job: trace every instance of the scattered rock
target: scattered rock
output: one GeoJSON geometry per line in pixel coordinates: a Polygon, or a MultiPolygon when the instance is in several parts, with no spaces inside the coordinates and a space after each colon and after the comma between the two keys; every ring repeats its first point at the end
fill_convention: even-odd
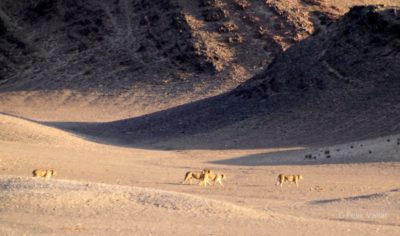
{"type": "Polygon", "coordinates": [[[240,34],[235,33],[233,37],[228,37],[227,40],[228,43],[243,43],[244,39],[243,38],[240,34]]]}
{"type": "Polygon", "coordinates": [[[233,22],[225,22],[218,28],[218,32],[223,33],[232,32],[238,29],[238,26],[233,22]]]}
{"type": "Polygon", "coordinates": [[[207,21],[219,21],[227,18],[228,17],[228,13],[222,9],[220,8],[213,8],[209,9],[203,10],[203,16],[206,22],[207,21]]]}
{"type": "Polygon", "coordinates": [[[254,24],[260,22],[261,19],[258,17],[254,15],[248,14],[246,14],[242,17],[243,21],[244,21],[249,24],[254,24]]]}
{"type": "Polygon", "coordinates": [[[249,1],[247,0],[235,0],[234,2],[238,9],[243,10],[244,10],[250,7],[251,5],[249,1]]]}

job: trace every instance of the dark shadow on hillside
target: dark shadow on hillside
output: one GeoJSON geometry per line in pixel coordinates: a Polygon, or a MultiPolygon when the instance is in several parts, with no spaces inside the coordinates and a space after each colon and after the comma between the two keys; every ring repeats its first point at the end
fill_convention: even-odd
{"type": "Polygon", "coordinates": [[[217,164],[227,165],[250,166],[282,166],[289,165],[291,166],[296,165],[300,166],[305,165],[319,165],[342,164],[367,163],[397,162],[400,162],[400,158],[396,156],[387,156],[383,158],[379,157],[373,158],[354,157],[335,159],[336,158],[327,159],[323,157],[319,160],[306,160],[303,155],[298,155],[294,157],[290,158],[281,158],[281,154],[280,156],[279,153],[270,153],[266,154],[258,154],[246,156],[241,157],[227,160],[215,161],[210,163],[217,164]]]}
{"type": "Polygon", "coordinates": [[[79,135],[96,142],[121,146],[163,150],[208,149],[250,149],[288,147],[312,147],[337,144],[373,138],[400,133],[400,126],[398,120],[400,116],[400,109],[392,109],[392,106],[383,106],[380,104],[399,104],[396,96],[377,96],[374,101],[367,102],[363,101],[363,95],[353,96],[344,99],[345,106],[337,106],[334,100],[321,98],[317,93],[306,96],[293,94],[289,96],[247,99],[240,98],[231,93],[230,93],[138,117],[106,123],[44,123],[79,135]],[[314,99],[319,100],[321,104],[312,104],[314,99]]]}
{"type": "MultiPolygon", "coordinates": [[[[383,9],[371,6],[354,8],[336,23],[330,25],[327,30],[300,42],[287,50],[273,61],[266,69],[229,93],[168,109],[139,117],[104,123],[45,123],[77,134],[97,142],[121,146],[168,150],[175,149],[243,149],[268,148],[301,146],[308,147],[330,145],[400,133],[400,92],[400,67],[399,38],[400,21],[395,9],[383,9]]],[[[288,159],[287,163],[296,164],[288,159]]]]}
{"type": "MultiPolygon", "coordinates": [[[[228,93],[161,111],[138,117],[104,123],[78,122],[42,122],[42,124],[62,129],[83,136],[92,141],[108,144],[130,147],[138,147],[154,149],[232,149],[226,147],[226,143],[215,140],[216,142],[203,139],[211,132],[243,122],[245,123],[252,119],[257,119],[261,116],[266,118],[270,112],[282,110],[282,107],[286,109],[291,107],[287,98],[288,105],[279,107],[278,101],[274,102],[269,101],[256,101],[243,99],[228,93]]],[[[266,145],[254,144],[237,144],[235,149],[257,148],[266,145]]],[[[240,132],[247,132],[247,127],[244,127],[240,132]]],[[[275,143],[270,145],[275,147],[275,143]]]]}
{"type": "Polygon", "coordinates": [[[227,160],[213,161],[214,164],[232,165],[249,166],[263,166],[300,165],[318,165],[341,164],[357,163],[396,162],[400,162],[400,135],[393,135],[391,136],[386,136],[371,140],[367,140],[331,146],[285,151],[281,151],[244,156],[227,160]]]}

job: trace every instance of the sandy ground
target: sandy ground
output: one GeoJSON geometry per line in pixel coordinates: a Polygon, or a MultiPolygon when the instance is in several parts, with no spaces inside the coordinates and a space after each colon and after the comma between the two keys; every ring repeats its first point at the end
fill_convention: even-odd
{"type": "Polygon", "coordinates": [[[397,10],[385,11],[386,17],[381,18],[371,11],[363,19],[360,8],[345,22],[320,41],[306,40],[304,46],[295,46],[264,71],[260,66],[269,64],[275,53],[314,32],[311,23],[314,11],[319,26],[329,18],[355,4],[381,3],[387,5],[399,5],[398,0],[366,0],[286,1],[270,0],[258,2],[253,1],[246,7],[246,1],[231,2],[217,1],[216,12],[229,13],[243,31],[244,44],[241,31],[217,33],[226,17],[208,23],[195,20],[214,13],[183,1],[177,1],[183,8],[182,17],[175,15],[175,7],[162,0],[145,10],[129,8],[129,1],[116,1],[110,5],[84,4],[67,4],[64,10],[80,9],[70,23],[58,19],[60,5],[45,4],[36,9],[25,9],[23,2],[10,8],[12,1],[4,1],[0,10],[0,32],[7,40],[3,46],[6,65],[0,77],[1,92],[0,97],[0,235],[267,235],[400,235],[400,144],[398,80],[398,46],[396,42],[397,10]],[[207,168],[227,176],[223,186],[182,185],[186,171],[207,168]],[[91,21],[98,17],[96,9],[105,21],[95,30],[110,36],[102,43],[92,44],[91,21]],[[261,69],[261,73],[228,97],[221,97],[196,103],[195,101],[230,90],[261,69]],[[304,175],[299,185],[286,184],[281,188],[275,184],[280,173],[304,175]],[[297,99],[295,92],[308,87],[313,89],[302,91],[306,103],[273,103],[279,92],[290,100],[297,99]],[[56,169],[57,175],[50,179],[32,178],[32,169],[56,169]],[[213,73],[200,76],[197,71],[205,62],[218,70],[224,68],[226,75],[213,73]],[[156,34],[169,37],[157,41],[173,42],[162,46],[146,42],[156,34]],[[148,27],[132,28],[132,22],[143,15],[148,27]],[[55,25],[34,19],[43,13],[56,20],[55,25]],[[75,44],[75,32],[89,32],[89,37],[79,36],[79,48],[75,44]],[[146,16],[163,16],[159,23],[149,22],[146,16]],[[227,45],[236,34],[240,36],[235,44],[227,45]],[[169,22],[187,21],[172,28],[169,22]],[[196,41],[204,45],[195,50],[196,41]],[[195,68],[193,81],[190,66],[195,68]],[[321,92],[313,93],[317,86],[321,92]],[[172,16],[166,7],[173,9],[172,16]],[[102,124],[96,122],[116,121],[102,124]]]}
{"type": "Polygon", "coordinates": [[[224,235],[242,235],[249,232],[253,235],[291,235],[296,234],[309,235],[398,235],[400,231],[400,173],[398,136],[392,136],[329,147],[306,149],[295,147],[276,149],[242,150],[209,150],[159,151],[119,147],[90,142],[69,133],[33,122],[5,115],[0,115],[0,235],[67,235],[71,234],[92,235],[107,235],[111,233],[122,235],[185,235],[189,234],[224,235]],[[206,188],[195,185],[181,185],[186,170],[199,170],[206,167],[227,175],[225,186],[211,186],[206,188]],[[305,175],[298,188],[294,185],[284,185],[282,189],[275,186],[276,176],[280,173],[305,175]],[[58,170],[55,178],[50,180],[30,178],[34,168],[53,169],[58,170]],[[303,158],[308,154],[316,155],[316,160],[303,158]]]}

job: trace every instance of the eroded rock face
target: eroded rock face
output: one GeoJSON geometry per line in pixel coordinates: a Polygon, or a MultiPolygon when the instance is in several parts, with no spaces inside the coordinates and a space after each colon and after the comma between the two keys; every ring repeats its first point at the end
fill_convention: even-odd
{"type": "MultiPolygon", "coordinates": [[[[194,72],[203,71],[207,73],[212,72],[212,66],[198,55],[193,47],[194,41],[180,6],[172,1],[118,1],[103,3],[96,1],[51,1],[44,0],[35,2],[27,1],[21,1],[17,3],[13,1],[3,1],[0,5],[1,9],[8,8],[10,22],[17,27],[9,32],[7,41],[13,41],[17,48],[21,48],[22,42],[32,49],[20,56],[21,61],[29,61],[33,63],[12,63],[16,60],[9,58],[3,62],[9,66],[10,70],[1,74],[6,77],[12,77],[12,83],[8,86],[18,89],[30,88],[39,86],[45,89],[57,89],[66,87],[73,89],[85,89],[96,88],[100,85],[111,88],[114,84],[131,85],[139,81],[153,83],[152,77],[162,74],[175,73],[179,71],[190,71],[194,72]],[[20,86],[22,81],[24,88],[15,88],[20,86]],[[35,81],[33,86],[29,81],[35,81]],[[32,75],[31,70],[37,71],[32,75]],[[20,65],[25,68],[21,71],[20,65]]],[[[0,46],[4,56],[20,54],[15,49],[9,46],[10,42],[1,42],[0,46]]],[[[6,31],[1,23],[0,29],[3,36],[6,31]]]]}
{"type": "Polygon", "coordinates": [[[328,27],[326,31],[315,37],[310,38],[292,47],[274,61],[266,71],[256,76],[235,91],[243,97],[263,96],[267,97],[279,94],[310,93],[321,91],[363,91],[367,93],[384,93],[400,87],[399,75],[400,71],[400,55],[399,51],[400,45],[400,19],[395,12],[399,9],[390,9],[382,7],[355,7],[338,22],[328,27]]]}
{"type": "Polygon", "coordinates": [[[335,20],[346,11],[317,1],[305,3],[299,0],[281,1],[270,0],[261,2],[243,1],[200,0],[195,4],[180,0],[137,0],[131,1],[119,0],[103,2],[96,1],[56,0],[22,1],[5,0],[0,2],[0,62],[3,68],[0,72],[0,76],[9,82],[0,84],[1,91],[39,90],[48,89],[52,90],[69,89],[81,91],[111,89],[117,93],[140,85],[161,86],[177,83],[200,84],[226,83],[235,86],[268,65],[275,57],[294,43],[306,38],[335,20]]]}

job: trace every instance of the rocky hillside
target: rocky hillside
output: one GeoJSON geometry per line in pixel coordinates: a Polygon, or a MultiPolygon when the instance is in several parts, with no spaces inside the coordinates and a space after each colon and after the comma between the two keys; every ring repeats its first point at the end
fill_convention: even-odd
{"type": "Polygon", "coordinates": [[[90,135],[110,138],[121,141],[126,144],[145,145],[149,142],[161,144],[162,148],[173,146],[177,143],[188,143],[195,148],[224,148],[228,147],[243,148],[267,147],[272,143],[283,145],[303,145],[313,143],[333,143],[373,137],[400,132],[400,127],[398,122],[400,101],[400,40],[400,17],[397,8],[371,7],[355,7],[336,23],[330,25],[318,35],[307,39],[290,48],[270,64],[268,68],[231,92],[219,96],[160,112],[132,119],[100,124],[71,125],[70,129],[90,135]]]}
{"type": "Polygon", "coordinates": [[[377,94],[388,95],[388,91],[394,91],[400,87],[400,15],[397,8],[391,9],[369,6],[371,7],[355,7],[340,21],[317,36],[305,40],[301,43],[292,47],[274,61],[266,70],[244,84],[235,92],[247,98],[257,95],[265,97],[277,95],[298,93],[305,94],[310,92],[323,91],[327,93],[342,93],[355,92],[370,93],[369,96],[362,96],[366,99],[373,99],[377,94]]]}
{"type": "Polygon", "coordinates": [[[0,2],[0,91],[41,91],[71,89],[77,91],[96,91],[121,93],[144,85],[157,86],[165,88],[177,86],[212,85],[225,83],[232,87],[248,78],[270,63],[273,58],[294,43],[299,41],[318,31],[347,11],[349,6],[336,1],[310,0],[294,0],[284,1],[272,0],[260,1],[238,0],[198,0],[194,1],[172,0],[131,1],[119,0],[102,2],[96,1],[58,0],[22,1],[4,0],[0,2]]]}

